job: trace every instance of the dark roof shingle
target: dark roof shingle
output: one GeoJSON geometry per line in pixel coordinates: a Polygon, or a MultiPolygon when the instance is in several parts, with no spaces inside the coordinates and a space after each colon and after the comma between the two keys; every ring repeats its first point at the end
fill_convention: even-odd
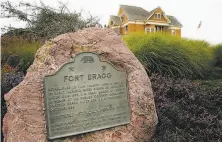
{"type": "Polygon", "coordinates": [[[132,6],[124,5],[120,5],[120,6],[124,11],[127,15],[130,21],[131,20],[145,20],[147,19],[147,15],[150,13],[144,9],[140,7],[132,6]]]}
{"type": "Polygon", "coordinates": [[[182,24],[173,16],[167,15],[168,19],[171,21],[170,25],[173,26],[181,26],[182,28],[182,24]]]}
{"type": "Polygon", "coordinates": [[[113,24],[116,25],[121,25],[122,23],[120,17],[112,15],[110,17],[110,21],[113,21],[113,24]]]}

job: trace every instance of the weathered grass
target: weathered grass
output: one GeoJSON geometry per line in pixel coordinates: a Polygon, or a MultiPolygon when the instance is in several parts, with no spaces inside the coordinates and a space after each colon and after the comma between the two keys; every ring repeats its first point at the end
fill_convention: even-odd
{"type": "Polygon", "coordinates": [[[2,54],[2,62],[5,62],[8,58],[9,56],[13,55],[17,55],[22,58],[25,59],[34,59],[34,56],[39,47],[41,47],[42,43],[39,41],[27,41],[21,38],[17,39],[15,38],[8,41],[6,42],[8,43],[3,43],[1,50],[2,54]]]}
{"type": "Polygon", "coordinates": [[[163,75],[169,75],[173,77],[194,78],[203,78],[203,70],[210,68],[209,64],[213,58],[213,47],[204,41],[196,40],[191,40],[183,38],[173,36],[165,34],[153,34],[135,33],[122,37],[130,49],[142,63],[143,63],[149,74],[156,73],[163,75]]]}
{"type": "Polygon", "coordinates": [[[26,72],[27,68],[31,65],[34,59],[35,54],[38,49],[42,45],[41,41],[34,41],[26,40],[23,38],[14,37],[6,38],[5,37],[2,39],[1,54],[1,62],[2,68],[7,64],[9,57],[16,56],[18,57],[16,62],[20,62],[16,66],[20,68],[21,70],[19,71],[23,71],[26,72]]]}

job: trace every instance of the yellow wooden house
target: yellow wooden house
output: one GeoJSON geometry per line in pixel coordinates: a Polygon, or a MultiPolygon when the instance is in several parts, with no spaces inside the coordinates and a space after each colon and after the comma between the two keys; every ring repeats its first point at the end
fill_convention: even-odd
{"type": "Polygon", "coordinates": [[[117,16],[111,15],[109,20],[108,27],[114,29],[118,34],[122,35],[134,32],[138,32],[153,33],[158,32],[167,33],[178,36],[181,36],[181,32],[182,24],[173,16],[166,15],[164,11],[163,11],[160,6],[151,11],[150,12],[140,7],[124,5],[120,5],[119,11],[117,16]]]}

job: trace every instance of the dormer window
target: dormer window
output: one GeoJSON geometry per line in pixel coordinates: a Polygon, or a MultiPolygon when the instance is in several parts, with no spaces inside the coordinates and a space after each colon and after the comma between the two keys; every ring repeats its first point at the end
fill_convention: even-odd
{"type": "Polygon", "coordinates": [[[162,14],[160,13],[155,13],[155,19],[161,19],[162,18],[162,14]]]}

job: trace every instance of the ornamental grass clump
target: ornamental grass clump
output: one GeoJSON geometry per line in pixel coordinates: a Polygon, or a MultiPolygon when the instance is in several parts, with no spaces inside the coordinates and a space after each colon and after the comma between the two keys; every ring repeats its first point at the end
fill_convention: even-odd
{"type": "Polygon", "coordinates": [[[147,70],[149,75],[155,73],[163,75],[168,75],[172,77],[191,78],[203,78],[203,74],[204,70],[210,68],[209,64],[213,57],[213,48],[207,42],[198,40],[191,40],[183,38],[173,36],[166,34],[158,34],[160,33],[153,34],[135,33],[122,37],[130,49],[135,55],[143,64],[147,70]]]}

